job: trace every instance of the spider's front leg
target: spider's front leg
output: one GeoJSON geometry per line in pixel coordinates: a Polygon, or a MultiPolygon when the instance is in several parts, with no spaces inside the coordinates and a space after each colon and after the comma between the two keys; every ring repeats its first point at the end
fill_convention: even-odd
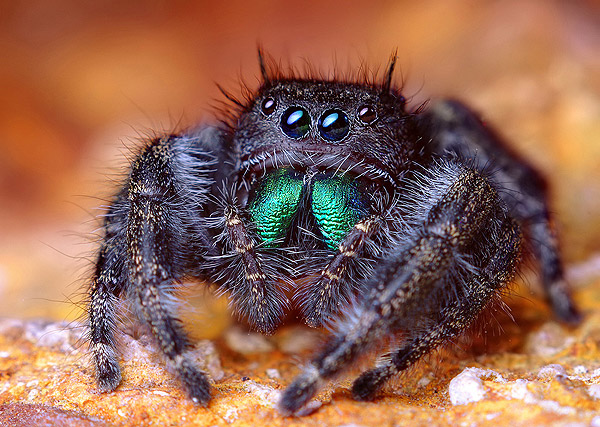
{"type": "Polygon", "coordinates": [[[520,256],[521,236],[519,227],[509,216],[495,189],[482,173],[458,163],[443,163],[436,165],[415,180],[408,192],[410,196],[399,204],[408,210],[403,219],[409,221],[409,229],[384,256],[366,287],[371,290],[357,305],[356,313],[341,323],[338,330],[325,347],[285,391],[279,404],[279,410],[285,414],[294,413],[308,402],[324,381],[332,378],[346,370],[366,351],[393,335],[400,337],[401,347],[379,366],[365,373],[355,383],[352,394],[359,399],[369,399],[389,377],[411,365],[423,355],[466,329],[506,283],[513,277],[520,256]]]}
{"type": "Polygon", "coordinates": [[[437,102],[420,118],[424,132],[430,133],[433,150],[440,155],[454,153],[464,158],[472,159],[476,167],[482,168],[493,164],[495,181],[502,183],[505,190],[500,195],[508,207],[511,213],[523,226],[525,234],[529,239],[532,250],[539,262],[543,285],[548,299],[557,317],[567,323],[576,324],[580,321],[581,315],[572,298],[570,289],[565,277],[556,233],[548,205],[548,196],[547,185],[542,175],[529,164],[511,151],[490,128],[484,125],[474,112],[460,102],[449,100],[437,102]]]}
{"type": "Polygon", "coordinates": [[[183,136],[171,135],[150,141],[134,162],[126,184],[113,203],[105,222],[105,240],[100,252],[91,288],[91,299],[89,309],[89,339],[99,387],[106,392],[118,387],[121,377],[114,335],[118,297],[126,296],[134,313],[148,325],[168,363],[176,370],[193,400],[205,404],[210,398],[210,388],[206,374],[196,368],[187,353],[190,343],[177,316],[172,292],[178,281],[188,275],[199,275],[198,268],[210,247],[210,238],[203,220],[208,195],[214,182],[216,161],[226,153],[222,146],[226,142],[220,132],[209,127],[197,133],[183,136]]]}
{"type": "Polygon", "coordinates": [[[99,252],[94,275],[90,289],[90,303],[88,309],[88,319],[89,327],[88,334],[98,387],[103,391],[112,391],[118,386],[121,380],[121,373],[114,335],[117,319],[117,301],[123,290],[126,281],[125,270],[126,246],[125,242],[126,220],[128,206],[125,192],[121,191],[117,196],[105,217],[104,227],[105,231],[104,241],[99,252]]]}

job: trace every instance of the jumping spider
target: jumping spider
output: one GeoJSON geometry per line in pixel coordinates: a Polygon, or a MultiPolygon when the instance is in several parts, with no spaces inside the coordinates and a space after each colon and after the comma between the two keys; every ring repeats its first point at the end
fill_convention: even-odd
{"type": "Polygon", "coordinates": [[[547,207],[545,185],[539,174],[505,148],[496,136],[466,107],[455,101],[445,101],[408,111],[405,98],[391,84],[395,57],[381,82],[332,81],[285,76],[261,58],[262,86],[246,103],[235,100],[237,109],[223,125],[149,139],[133,162],[124,186],[114,198],[104,221],[104,236],[90,290],[89,337],[98,386],[103,391],[115,390],[121,380],[115,336],[118,300],[126,297],[136,316],[149,327],[165,357],[194,401],[205,405],[211,398],[208,376],[194,365],[188,352],[192,345],[179,320],[173,296],[179,282],[193,277],[214,283],[229,296],[232,308],[256,330],[271,334],[293,308],[310,327],[328,325],[334,331],[324,347],[284,392],[278,407],[283,414],[292,414],[304,406],[323,383],[348,370],[355,360],[367,351],[383,352],[376,347],[394,335],[396,344],[374,368],[363,373],[353,382],[352,393],[357,400],[370,400],[389,378],[409,367],[427,353],[466,330],[489,304],[497,300],[519,266],[524,232],[540,265],[543,284],[556,316],[567,322],[577,322],[579,315],[569,295],[547,207]]]}

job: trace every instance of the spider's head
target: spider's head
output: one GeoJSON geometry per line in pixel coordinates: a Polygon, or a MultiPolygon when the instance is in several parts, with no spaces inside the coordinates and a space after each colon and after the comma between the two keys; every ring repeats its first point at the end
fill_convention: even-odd
{"type": "Polygon", "coordinates": [[[243,173],[263,173],[285,166],[304,172],[348,171],[372,180],[382,180],[389,183],[395,183],[400,179],[414,155],[418,145],[411,113],[405,112],[405,100],[397,91],[390,88],[392,65],[383,84],[372,84],[283,77],[273,78],[263,70],[264,83],[237,121],[234,138],[241,154],[241,168],[243,173]]]}

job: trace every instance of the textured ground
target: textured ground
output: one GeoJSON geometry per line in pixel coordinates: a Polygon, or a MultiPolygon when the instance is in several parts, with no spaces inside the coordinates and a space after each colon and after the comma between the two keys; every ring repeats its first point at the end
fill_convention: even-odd
{"type": "Polygon", "coordinates": [[[600,8],[595,1],[512,0],[499,2],[444,1],[308,2],[306,6],[269,0],[224,2],[96,1],[57,0],[0,2],[0,245],[0,425],[262,425],[489,425],[600,425],[600,251],[600,8]],[[95,247],[87,238],[95,233],[98,198],[114,191],[105,184],[117,170],[126,148],[149,129],[169,129],[211,118],[215,99],[221,99],[214,82],[239,93],[238,75],[254,88],[258,72],[254,51],[258,41],[274,56],[301,65],[306,57],[319,69],[354,69],[362,59],[373,65],[386,63],[390,53],[397,48],[405,94],[416,104],[429,97],[454,96],[469,102],[527,158],[548,175],[568,273],[585,321],[573,330],[557,324],[539,297],[535,275],[525,270],[525,281],[507,301],[514,319],[498,312],[483,333],[431,357],[392,384],[375,403],[356,403],[349,396],[350,376],[322,392],[311,413],[303,418],[280,418],[272,405],[321,340],[321,333],[293,324],[267,340],[232,325],[222,300],[206,304],[203,292],[189,300],[196,309],[186,322],[198,340],[198,360],[215,378],[214,399],[206,410],[189,404],[158,358],[151,341],[139,329],[122,337],[124,381],[116,393],[97,394],[80,332],[73,321],[80,315],[76,305],[89,270],[87,253],[95,247]]]}
{"type": "Polygon", "coordinates": [[[350,382],[343,380],[321,393],[305,418],[283,418],[273,409],[281,390],[299,370],[298,360],[309,356],[310,348],[319,342],[319,334],[299,326],[286,328],[270,339],[230,326],[219,340],[200,340],[196,350],[198,361],[215,379],[214,399],[207,408],[196,407],[185,398],[176,382],[160,362],[155,347],[145,334],[123,337],[124,382],[115,393],[101,394],[96,391],[78,329],[69,324],[4,319],[0,324],[0,425],[40,425],[44,419],[49,425],[117,425],[121,426],[154,425],[353,425],[376,426],[403,424],[468,425],[494,423],[501,425],[600,425],[600,280],[578,291],[577,298],[587,318],[579,328],[569,330],[548,319],[549,313],[533,301],[517,300],[512,308],[520,327],[506,316],[496,316],[504,331],[500,335],[494,325],[487,344],[477,340],[465,349],[440,352],[392,384],[374,403],[360,403],[352,400],[349,392],[350,382]]]}

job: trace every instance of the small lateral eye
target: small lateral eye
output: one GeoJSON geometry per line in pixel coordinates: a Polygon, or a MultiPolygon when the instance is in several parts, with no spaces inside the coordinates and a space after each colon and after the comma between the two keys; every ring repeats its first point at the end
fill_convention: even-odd
{"type": "Polygon", "coordinates": [[[359,120],[365,124],[370,124],[374,122],[377,118],[377,113],[373,106],[366,104],[358,108],[358,116],[359,120]]]}
{"type": "Polygon", "coordinates": [[[339,141],[346,137],[350,129],[349,120],[346,114],[342,110],[336,109],[332,109],[324,112],[320,118],[318,123],[318,127],[321,137],[328,141],[339,141]]]}
{"type": "Polygon", "coordinates": [[[297,106],[292,106],[285,111],[281,117],[280,125],[283,132],[291,138],[298,139],[304,137],[309,132],[311,124],[311,119],[308,112],[304,108],[297,106]]]}
{"type": "Polygon", "coordinates": [[[276,103],[275,99],[271,97],[266,97],[263,101],[261,105],[261,110],[263,114],[268,115],[272,114],[274,111],[276,107],[276,103]]]}

